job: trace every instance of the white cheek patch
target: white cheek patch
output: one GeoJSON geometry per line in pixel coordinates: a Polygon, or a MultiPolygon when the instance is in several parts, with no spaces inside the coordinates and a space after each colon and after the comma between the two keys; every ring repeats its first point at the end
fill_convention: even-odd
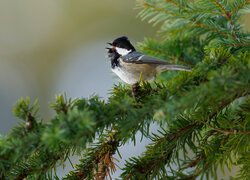
{"type": "Polygon", "coordinates": [[[130,53],[132,50],[128,50],[123,48],[115,47],[116,50],[118,54],[121,54],[119,55],[124,56],[130,53]]]}

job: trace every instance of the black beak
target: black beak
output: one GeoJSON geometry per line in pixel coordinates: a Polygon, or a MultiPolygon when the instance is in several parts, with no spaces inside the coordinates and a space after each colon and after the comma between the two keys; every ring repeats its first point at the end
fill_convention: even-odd
{"type": "Polygon", "coordinates": [[[104,49],[107,49],[109,54],[114,53],[114,49],[112,48],[107,47],[104,49]]]}
{"type": "Polygon", "coordinates": [[[106,47],[106,48],[108,51],[108,53],[112,53],[115,52],[115,48],[113,44],[113,43],[108,42],[106,43],[112,47],[106,47]]]}
{"type": "Polygon", "coordinates": [[[112,52],[112,48],[106,47],[105,49],[109,50],[108,51],[108,52],[112,52]]]}

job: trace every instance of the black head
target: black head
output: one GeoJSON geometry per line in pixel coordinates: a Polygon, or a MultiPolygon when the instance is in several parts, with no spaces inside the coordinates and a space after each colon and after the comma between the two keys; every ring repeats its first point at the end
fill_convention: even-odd
{"type": "Polygon", "coordinates": [[[135,48],[134,47],[130,42],[126,36],[121,36],[123,37],[120,37],[116,39],[111,43],[112,45],[112,46],[125,49],[133,51],[135,51],[135,48]]]}

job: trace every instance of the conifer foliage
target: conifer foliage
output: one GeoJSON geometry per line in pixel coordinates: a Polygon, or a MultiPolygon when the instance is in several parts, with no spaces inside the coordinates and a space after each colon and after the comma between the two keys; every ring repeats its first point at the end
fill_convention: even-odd
{"type": "Polygon", "coordinates": [[[59,95],[51,106],[56,112],[55,117],[45,122],[37,115],[38,109],[38,102],[30,103],[29,98],[19,100],[14,109],[14,114],[23,121],[7,135],[0,138],[0,179],[58,179],[55,170],[57,166],[68,160],[70,155],[77,154],[82,157],[78,165],[73,164],[74,169],[62,179],[100,179],[111,178],[114,171],[118,168],[113,154],[119,154],[119,147],[132,140],[137,147],[141,143],[135,141],[135,133],[140,132],[142,138],[148,138],[152,140],[142,155],[127,159],[120,178],[127,179],[193,179],[200,178],[213,179],[218,177],[218,171],[235,168],[239,171],[232,177],[236,179],[249,179],[250,173],[250,34],[244,31],[240,22],[242,15],[250,12],[250,5],[249,0],[144,0],[137,3],[140,10],[139,16],[160,27],[158,40],[149,38],[138,44],[140,50],[150,55],[165,59],[170,62],[184,64],[193,68],[192,72],[167,72],[160,76],[155,83],[140,82],[140,86],[135,98],[131,96],[129,87],[122,85],[114,86],[110,97],[107,102],[96,96],[88,99],[69,99],[64,96],[59,95]],[[152,123],[159,124],[158,133],[149,132],[149,128],[152,123]]]}

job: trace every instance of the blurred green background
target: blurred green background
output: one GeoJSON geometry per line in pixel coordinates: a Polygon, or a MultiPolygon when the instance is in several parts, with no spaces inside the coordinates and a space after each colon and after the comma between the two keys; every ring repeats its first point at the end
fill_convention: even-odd
{"type": "MultiPolygon", "coordinates": [[[[107,99],[109,91],[119,80],[110,70],[110,63],[106,55],[106,43],[111,41],[119,36],[125,35],[129,37],[133,43],[138,41],[142,41],[144,37],[154,37],[157,29],[135,17],[140,10],[135,10],[136,4],[135,0],[59,0],[44,0],[40,1],[30,0],[0,0],[0,81],[0,134],[6,134],[18,121],[12,114],[12,108],[16,101],[21,97],[29,96],[33,100],[38,98],[40,103],[40,115],[45,121],[54,114],[49,108],[49,102],[53,100],[56,94],[62,93],[66,93],[67,97],[88,97],[95,94],[107,99]]],[[[139,146],[133,147],[133,144],[129,144],[125,147],[120,148],[123,159],[117,164],[121,166],[128,157],[135,156],[141,153],[146,145],[150,142],[144,139],[139,146]]],[[[63,174],[72,168],[68,166],[63,170],[61,169],[58,174],[63,174]]],[[[249,17],[244,17],[243,22],[249,24],[249,17]]],[[[120,172],[120,170],[113,176],[117,177],[120,172]]],[[[72,162],[77,162],[77,158],[73,158],[72,162]]]]}

